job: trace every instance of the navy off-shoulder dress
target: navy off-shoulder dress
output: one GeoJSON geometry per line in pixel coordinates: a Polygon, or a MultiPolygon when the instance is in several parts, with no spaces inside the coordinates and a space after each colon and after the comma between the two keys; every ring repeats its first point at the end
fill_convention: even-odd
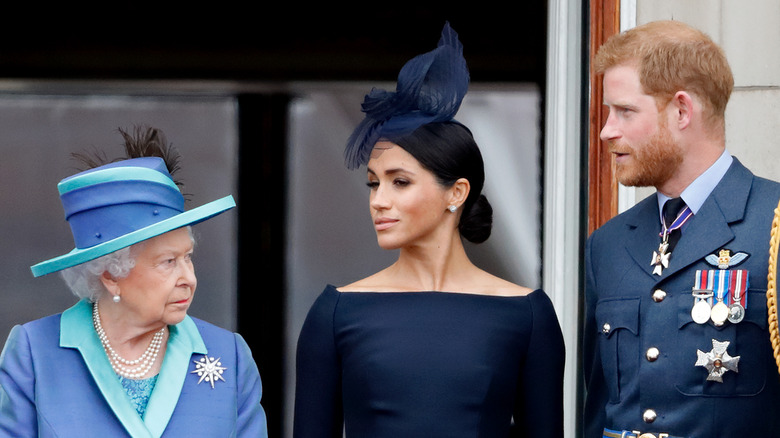
{"type": "Polygon", "coordinates": [[[562,383],[565,352],[561,329],[551,302],[541,289],[526,296],[506,297],[444,292],[340,292],[329,284],[310,309],[298,341],[294,434],[296,438],[341,437],[345,429],[347,438],[458,437],[562,437],[562,383]]]}

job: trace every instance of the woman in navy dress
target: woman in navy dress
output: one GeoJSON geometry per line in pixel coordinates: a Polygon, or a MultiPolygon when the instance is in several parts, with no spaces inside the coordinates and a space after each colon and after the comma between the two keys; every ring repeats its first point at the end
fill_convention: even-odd
{"type": "Polygon", "coordinates": [[[363,102],[366,117],[350,138],[346,149],[347,167],[366,166],[372,216],[379,245],[385,249],[400,249],[396,263],[366,278],[341,287],[327,286],[310,309],[298,340],[294,437],[299,438],[324,437],[371,438],[396,437],[561,437],[564,343],[553,305],[543,290],[532,290],[499,278],[475,266],[467,256],[462,239],[481,244],[491,235],[492,208],[481,192],[485,175],[481,154],[468,128],[453,119],[468,86],[468,71],[456,33],[446,24],[437,49],[410,60],[400,72],[396,92],[373,90],[363,102]]]}

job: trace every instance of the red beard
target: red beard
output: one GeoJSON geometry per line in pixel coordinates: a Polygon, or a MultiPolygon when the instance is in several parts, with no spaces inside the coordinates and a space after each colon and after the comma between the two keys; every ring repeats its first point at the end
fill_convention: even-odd
{"type": "Polygon", "coordinates": [[[658,132],[645,142],[635,146],[628,145],[624,143],[609,141],[608,146],[611,153],[629,153],[629,159],[622,163],[617,162],[616,175],[618,180],[622,185],[641,187],[649,186],[658,187],[662,185],[672,177],[678,169],[683,159],[682,149],[675,143],[663,122],[659,127],[658,132]]]}

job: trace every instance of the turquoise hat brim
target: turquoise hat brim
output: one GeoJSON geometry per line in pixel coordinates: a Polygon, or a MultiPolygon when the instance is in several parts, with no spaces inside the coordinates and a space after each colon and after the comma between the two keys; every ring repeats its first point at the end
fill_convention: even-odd
{"type": "Polygon", "coordinates": [[[31,267],[33,275],[37,277],[72,267],[108,254],[142,241],[182,227],[204,221],[236,206],[234,199],[230,195],[187,211],[143,228],[91,247],[82,249],[77,248],[68,253],[37,264],[31,267]]]}

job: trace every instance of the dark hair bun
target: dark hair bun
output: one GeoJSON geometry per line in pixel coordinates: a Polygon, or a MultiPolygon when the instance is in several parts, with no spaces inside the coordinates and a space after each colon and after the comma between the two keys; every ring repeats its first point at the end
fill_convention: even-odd
{"type": "Polygon", "coordinates": [[[476,201],[470,205],[466,204],[460,220],[459,229],[462,236],[469,241],[473,243],[481,243],[487,240],[491,234],[492,226],[493,211],[492,207],[485,196],[480,194],[476,201]]]}

